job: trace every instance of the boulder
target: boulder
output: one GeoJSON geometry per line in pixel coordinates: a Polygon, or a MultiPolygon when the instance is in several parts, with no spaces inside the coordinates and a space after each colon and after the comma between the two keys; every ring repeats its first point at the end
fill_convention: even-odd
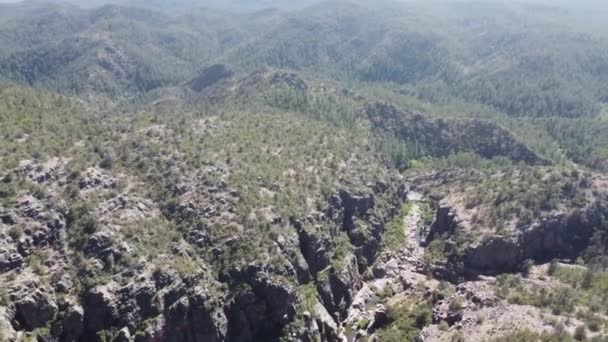
{"type": "Polygon", "coordinates": [[[388,314],[387,308],[383,305],[382,304],[378,304],[375,309],[374,312],[373,316],[373,320],[369,326],[370,333],[383,326],[387,323],[389,319],[388,314]]]}
{"type": "Polygon", "coordinates": [[[97,232],[89,238],[85,247],[85,252],[89,255],[93,256],[99,259],[102,259],[111,254],[112,250],[112,238],[109,232],[97,232]]]}
{"type": "Polygon", "coordinates": [[[114,338],[114,342],[131,342],[132,340],[132,338],[129,330],[126,326],[118,331],[118,333],[115,339],[114,338]]]}
{"type": "Polygon", "coordinates": [[[0,273],[2,273],[10,271],[19,268],[23,265],[23,258],[21,254],[17,253],[12,253],[8,254],[4,253],[5,254],[0,254],[0,273]]]}

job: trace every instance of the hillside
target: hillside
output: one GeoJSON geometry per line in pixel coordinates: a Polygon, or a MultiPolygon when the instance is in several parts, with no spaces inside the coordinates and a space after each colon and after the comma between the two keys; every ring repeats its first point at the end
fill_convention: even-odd
{"type": "Polygon", "coordinates": [[[608,10],[602,3],[493,2],[349,1],[307,1],[296,5],[283,1],[93,1],[0,3],[0,225],[0,341],[114,341],[118,342],[189,341],[608,341],[608,249],[607,26],[587,18],[607,18],[608,10]]]}

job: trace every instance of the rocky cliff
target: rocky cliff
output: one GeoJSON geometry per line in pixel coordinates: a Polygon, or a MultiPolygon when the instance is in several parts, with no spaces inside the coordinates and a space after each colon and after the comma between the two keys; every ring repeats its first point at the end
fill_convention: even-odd
{"type": "MultiPolygon", "coordinates": [[[[459,271],[469,275],[482,274],[497,274],[520,271],[526,260],[545,263],[555,259],[575,259],[592,245],[594,236],[604,232],[608,205],[606,192],[603,186],[605,179],[602,175],[581,176],[576,173],[570,174],[561,172],[559,181],[551,175],[550,169],[539,175],[547,185],[545,195],[540,195],[545,201],[539,204],[529,203],[525,191],[510,199],[509,191],[504,190],[504,184],[516,184],[520,187],[529,187],[518,174],[503,175],[492,175],[491,181],[477,180],[477,187],[471,186],[476,178],[465,180],[461,173],[458,181],[446,182],[433,173],[421,177],[437,186],[436,190],[443,191],[443,198],[437,199],[434,205],[435,218],[426,235],[426,243],[437,239],[449,241],[448,246],[445,250],[459,271]],[[537,211],[524,209],[526,204],[533,206],[538,205],[537,211]],[[550,187],[560,188],[561,194],[553,192],[550,187]],[[481,199],[484,195],[477,191],[482,189],[487,198],[481,199]],[[578,182],[577,189],[571,187],[578,182]],[[443,187],[436,182],[443,182],[443,187]]],[[[539,189],[537,184],[531,187],[537,197],[539,189]]],[[[456,174],[444,173],[444,178],[450,178],[456,174]]],[[[517,192],[518,188],[509,190],[517,192]]]]}
{"type": "Polygon", "coordinates": [[[410,112],[399,109],[392,105],[380,102],[370,102],[364,109],[364,114],[370,121],[372,126],[379,130],[390,132],[409,143],[407,144],[419,154],[428,154],[438,157],[445,157],[451,154],[462,152],[473,152],[487,158],[491,158],[500,156],[507,157],[516,162],[523,162],[533,165],[544,165],[549,163],[529,149],[525,144],[517,140],[508,130],[493,122],[479,119],[455,119],[435,117],[427,114],[410,112]]]}

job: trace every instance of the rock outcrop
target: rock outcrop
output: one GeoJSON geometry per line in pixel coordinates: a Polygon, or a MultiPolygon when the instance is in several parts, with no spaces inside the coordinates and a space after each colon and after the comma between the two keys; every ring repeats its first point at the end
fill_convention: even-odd
{"type": "Polygon", "coordinates": [[[228,338],[232,341],[250,341],[265,338],[276,337],[287,324],[295,317],[297,308],[297,297],[292,284],[272,278],[272,272],[277,276],[276,271],[251,264],[247,269],[230,274],[230,286],[236,289],[227,308],[229,315],[229,333],[228,338]]]}
{"type": "Polygon", "coordinates": [[[234,73],[224,65],[220,64],[216,64],[211,66],[204,69],[196,79],[190,81],[188,85],[192,90],[196,92],[200,92],[206,88],[209,87],[223,79],[231,76],[234,73]]]}
{"type": "Polygon", "coordinates": [[[359,273],[356,256],[349,254],[341,262],[340,269],[334,269],[328,270],[329,274],[323,274],[321,278],[318,282],[318,291],[325,305],[330,313],[332,313],[335,319],[339,320],[343,319],[347,309],[351,304],[355,293],[361,286],[362,279],[359,273]]]}
{"type": "Polygon", "coordinates": [[[131,336],[145,336],[145,341],[159,339],[165,341],[222,341],[227,335],[227,321],[220,302],[221,295],[211,292],[215,287],[212,280],[205,277],[198,279],[184,279],[175,274],[162,271],[155,271],[139,277],[138,283],[123,287],[113,283],[93,288],[84,295],[83,307],[84,313],[84,338],[92,338],[103,331],[108,331],[114,336],[124,338],[131,336]]]}
{"type": "MultiPolygon", "coordinates": [[[[598,206],[585,209],[575,210],[568,213],[558,213],[553,216],[519,227],[514,231],[508,234],[498,235],[488,235],[480,237],[465,248],[462,258],[454,256],[453,261],[461,261],[465,264],[459,270],[471,275],[478,274],[495,274],[520,271],[525,260],[529,259],[538,262],[547,262],[555,258],[576,259],[589,245],[590,241],[597,229],[601,228],[604,215],[598,206]]],[[[462,234],[461,230],[465,230],[455,210],[447,204],[443,203],[437,207],[436,218],[427,237],[428,241],[441,237],[449,239],[455,234],[462,234]]]]}
{"type": "Polygon", "coordinates": [[[518,272],[524,261],[530,259],[539,262],[547,262],[555,258],[576,259],[589,245],[590,240],[597,229],[601,227],[602,215],[596,208],[584,210],[577,210],[568,214],[559,214],[553,217],[519,228],[514,236],[497,236],[489,237],[478,243],[467,248],[465,256],[465,268],[472,272],[491,273],[518,272]]]}
{"type": "Polygon", "coordinates": [[[16,298],[15,303],[15,320],[23,325],[26,329],[31,330],[45,326],[50,321],[54,319],[58,312],[58,308],[55,302],[50,298],[48,294],[42,292],[41,289],[37,289],[32,293],[20,298],[16,298]]]}
{"type": "Polygon", "coordinates": [[[494,122],[478,119],[450,119],[434,117],[420,113],[415,113],[404,111],[386,103],[372,102],[367,105],[363,112],[375,129],[390,132],[407,142],[409,146],[413,146],[418,152],[423,150],[436,157],[446,157],[452,153],[465,152],[474,152],[485,158],[491,158],[501,156],[507,157],[516,162],[522,162],[533,165],[547,165],[549,162],[540,157],[524,144],[518,141],[510,131],[494,122]]]}

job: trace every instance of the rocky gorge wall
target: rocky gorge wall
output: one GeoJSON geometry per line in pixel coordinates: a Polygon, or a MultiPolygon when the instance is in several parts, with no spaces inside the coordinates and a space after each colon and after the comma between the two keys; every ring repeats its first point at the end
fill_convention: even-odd
{"type": "MultiPolygon", "coordinates": [[[[276,340],[289,331],[288,340],[338,341],[338,323],[350,305],[354,294],[361,285],[362,273],[375,259],[380,247],[386,223],[399,212],[407,192],[402,178],[394,177],[352,190],[346,187],[328,198],[325,210],[304,218],[292,218],[287,224],[293,231],[294,239],[288,233],[277,239],[278,258],[288,262],[276,264],[263,260],[243,266],[224,268],[216,278],[211,262],[202,258],[197,260],[196,271],[189,275],[161,266],[158,261],[142,259],[130,260],[128,267],[110,269],[111,265],[120,264],[133,252],[133,246],[120,233],[121,227],[101,225],[74,245],[74,207],[58,198],[66,176],[59,166],[41,181],[48,185],[48,195],[38,197],[25,196],[12,207],[0,208],[1,233],[0,272],[4,275],[12,273],[11,287],[5,290],[8,300],[0,315],[3,337],[10,341],[16,341],[35,332],[49,341],[192,341],[243,341],[276,340]],[[313,312],[303,312],[298,287],[307,284],[315,287],[313,312]],[[43,271],[30,269],[30,258],[42,251],[46,252],[43,271]],[[24,230],[23,235],[12,237],[7,232],[17,226],[37,228],[24,230]],[[345,235],[348,243],[344,251],[337,252],[336,239],[345,235]],[[78,246],[83,252],[75,253],[70,249],[78,246]],[[300,322],[296,330],[289,328],[296,321],[300,322]]],[[[196,256],[196,248],[213,252],[222,246],[214,244],[213,235],[189,221],[218,212],[231,212],[230,199],[235,190],[223,186],[204,196],[216,199],[210,208],[192,201],[172,204],[170,209],[157,207],[147,199],[124,194],[101,204],[102,209],[89,212],[100,222],[109,222],[110,213],[124,224],[135,224],[132,220],[140,215],[163,217],[192,228],[170,246],[172,258],[196,256]]],[[[89,170],[80,183],[80,196],[109,191],[116,180],[100,170],[89,170]]],[[[178,193],[188,198],[187,189],[178,193]]]]}
{"type": "MultiPolygon", "coordinates": [[[[595,232],[600,229],[605,229],[604,214],[602,207],[598,205],[565,213],[558,213],[550,217],[517,228],[517,230],[509,234],[487,236],[467,246],[461,256],[451,256],[452,262],[461,262],[460,271],[466,275],[511,273],[520,271],[525,260],[529,259],[540,263],[550,261],[555,258],[566,259],[575,259],[588,247],[595,232]]],[[[428,235],[429,240],[443,236],[450,239],[450,235],[459,234],[463,228],[456,212],[450,206],[442,205],[437,208],[435,221],[428,235]]]]}

